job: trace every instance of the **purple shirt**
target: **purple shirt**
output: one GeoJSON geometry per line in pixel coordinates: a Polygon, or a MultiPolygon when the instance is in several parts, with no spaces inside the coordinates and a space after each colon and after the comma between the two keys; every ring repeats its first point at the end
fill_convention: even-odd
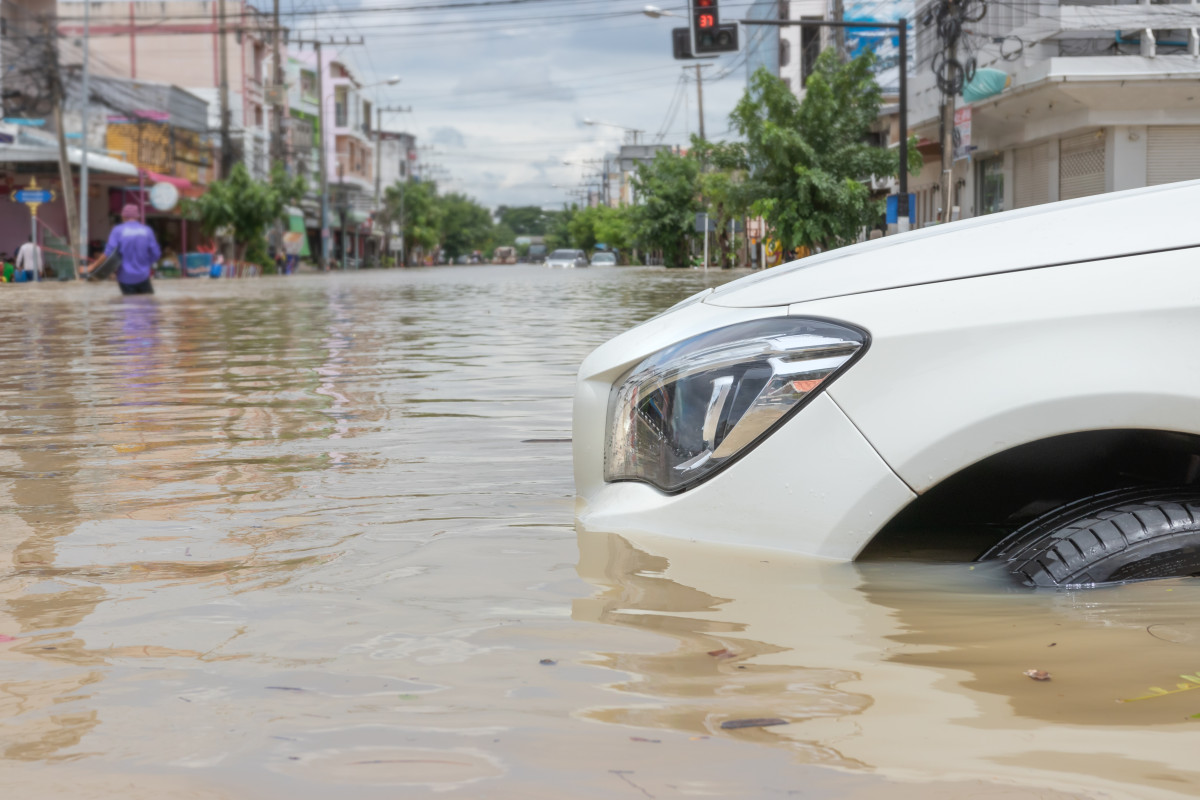
{"type": "Polygon", "coordinates": [[[105,251],[106,257],[119,250],[121,257],[121,264],[117,276],[118,282],[125,284],[138,284],[150,278],[152,267],[161,257],[161,251],[153,232],[149,227],[135,220],[129,220],[115,227],[111,232],[105,251]]]}

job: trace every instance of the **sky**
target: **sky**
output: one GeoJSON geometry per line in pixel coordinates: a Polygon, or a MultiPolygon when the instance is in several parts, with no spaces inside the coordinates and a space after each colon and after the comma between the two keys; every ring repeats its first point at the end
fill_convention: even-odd
{"type": "MultiPolygon", "coordinates": [[[[364,38],[364,45],[343,48],[342,55],[367,84],[399,75],[400,84],[367,89],[369,96],[386,106],[412,107],[411,113],[384,113],[383,128],[416,134],[423,164],[436,168],[442,190],[463,192],[486,206],[536,205],[552,208],[578,199],[585,176],[598,170],[590,161],[615,151],[629,134],[621,128],[639,129],[639,141],[686,145],[699,122],[693,64],[704,63],[703,93],[706,136],[719,139],[729,129],[728,115],[744,91],[746,76],[741,53],[704,61],[675,61],[671,49],[671,29],[687,22],[681,18],[650,18],[641,13],[648,0],[504,0],[505,5],[460,7],[481,0],[294,0],[283,0],[283,23],[307,36],[364,38]],[[693,78],[684,81],[684,66],[693,78]]],[[[743,16],[751,0],[721,1],[723,20],[743,16]]],[[[659,7],[683,14],[687,5],[681,0],[658,0],[659,7]]]]}

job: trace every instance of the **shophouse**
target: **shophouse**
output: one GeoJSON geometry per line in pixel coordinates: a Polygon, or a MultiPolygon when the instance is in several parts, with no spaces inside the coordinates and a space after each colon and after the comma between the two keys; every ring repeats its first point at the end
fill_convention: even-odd
{"type": "Polygon", "coordinates": [[[325,160],[330,197],[329,201],[330,253],[339,266],[355,267],[361,265],[365,250],[365,240],[369,233],[369,219],[374,207],[374,157],[372,120],[373,104],[362,95],[362,83],[336,53],[325,50],[323,57],[325,72],[323,84],[325,96],[321,98],[327,130],[320,137],[319,147],[325,160]]]}
{"type": "MultiPolygon", "coordinates": [[[[994,91],[968,84],[967,99],[956,97],[958,139],[948,201],[955,219],[1102,193],[1200,177],[1200,36],[1196,30],[1200,20],[1195,4],[1081,4],[1042,2],[1033,4],[988,5],[986,17],[971,26],[970,49],[974,51],[976,80],[986,76],[994,91]]],[[[910,79],[909,131],[919,136],[926,167],[910,181],[918,226],[935,221],[945,202],[940,187],[939,93],[930,64],[942,47],[927,5],[914,15],[917,66],[910,79]]],[[[893,116],[891,141],[900,133],[893,116]]]]}
{"type": "MultiPolygon", "coordinates": [[[[90,5],[90,65],[93,74],[166,83],[187,89],[208,103],[208,128],[214,132],[221,130],[221,87],[223,77],[228,89],[230,137],[234,153],[257,178],[269,173],[268,152],[269,135],[266,99],[268,56],[271,40],[272,19],[243,1],[225,0],[225,32],[222,43],[220,12],[221,3],[216,0],[175,0],[168,2],[101,0],[90,5]]],[[[60,32],[76,37],[82,34],[81,12],[77,11],[60,16],[60,32]]],[[[77,3],[66,8],[82,8],[77,3]]]]}

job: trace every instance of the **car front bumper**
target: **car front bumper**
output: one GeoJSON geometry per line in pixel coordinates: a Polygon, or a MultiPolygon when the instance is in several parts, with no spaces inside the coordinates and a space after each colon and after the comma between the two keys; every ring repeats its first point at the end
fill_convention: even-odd
{"type": "Polygon", "coordinates": [[[668,495],[647,484],[627,481],[606,483],[602,475],[610,391],[616,381],[646,356],[701,332],[747,320],[786,315],[787,307],[740,309],[720,308],[698,302],[643,324],[596,349],[581,366],[574,408],[574,458],[577,495],[577,520],[584,530],[645,533],[721,543],[766,547],[843,560],[853,558],[885,522],[914,498],[912,491],[893,472],[832,399],[824,393],[816,397],[784,425],[726,469],[691,489],[668,495]]]}

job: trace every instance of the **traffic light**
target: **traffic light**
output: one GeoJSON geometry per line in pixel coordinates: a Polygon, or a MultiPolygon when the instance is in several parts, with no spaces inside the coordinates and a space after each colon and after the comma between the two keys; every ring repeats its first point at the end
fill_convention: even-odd
{"type": "Polygon", "coordinates": [[[729,52],[736,52],[739,48],[737,22],[721,24],[718,4],[718,0],[689,0],[690,6],[691,49],[692,57],[729,52]]]}
{"type": "Polygon", "coordinates": [[[690,28],[681,27],[672,29],[672,39],[673,55],[676,60],[694,58],[692,51],[691,32],[690,28]]]}

